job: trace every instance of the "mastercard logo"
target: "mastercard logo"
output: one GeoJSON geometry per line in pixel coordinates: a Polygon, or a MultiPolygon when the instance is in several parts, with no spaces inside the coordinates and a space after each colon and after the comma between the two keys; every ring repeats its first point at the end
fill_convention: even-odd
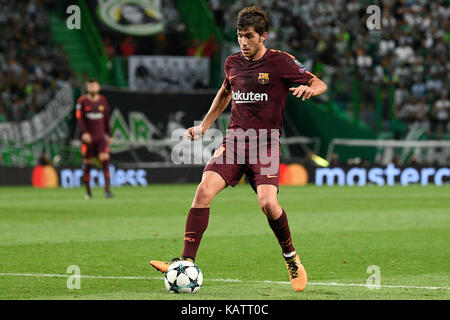
{"type": "Polygon", "coordinates": [[[38,165],[33,169],[32,174],[32,183],[33,187],[38,188],[54,188],[58,186],[58,175],[56,171],[52,166],[48,165],[42,166],[44,165],[38,165]]]}
{"type": "Polygon", "coordinates": [[[308,184],[308,173],[306,169],[302,165],[298,164],[280,164],[280,178],[279,185],[298,185],[302,186],[308,184]]]}

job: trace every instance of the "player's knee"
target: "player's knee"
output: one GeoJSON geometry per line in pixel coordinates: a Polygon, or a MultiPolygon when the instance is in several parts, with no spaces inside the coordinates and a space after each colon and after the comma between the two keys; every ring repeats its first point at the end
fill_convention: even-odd
{"type": "Polygon", "coordinates": [[[193,206],[201,207],[205,207],[209,206],[214,197],[215,197],[216,193],[214,190],[213,186],[208,183],[204,182],[201,182],[198,186],[195,195],[193,206]]]}
{"type": "Polygon", "coordinates": [[[211,202],[215,194],[214,193],[210,187],[205,183],[200,183],[197,189],[195,199],[196,201],[205,203],[209,204],[209,202],[211,202]]]}
{"type": "Polygon", "coordinates": [[[259,205],[261,209],[266,216],[271,217],[276,213],[279,205],[276,199],[272,199],[263,197],[259,197],[261,198],[258,198],[259,205]]]}
{"type": "Polygon", "coordinates": [[[94,161],[92,160],[94,159],[88,158],[87,158],[83,160],[83,163],[87,165],[92,165],[94,161]]]}
{"type": "Polygon", "coordinates": [[[108,153],[100,153],[99,155],[99,159],[101,162],[109,160],[109,158],[110,158],[108,153]]]}

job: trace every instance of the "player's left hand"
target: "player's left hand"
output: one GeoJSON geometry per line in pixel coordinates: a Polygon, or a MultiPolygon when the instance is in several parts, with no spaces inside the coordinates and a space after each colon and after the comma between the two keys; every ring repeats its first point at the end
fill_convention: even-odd
{"type": "Polygon", "coordinates": [[[184,136],[192,141],[195,140],[199,139],[204,133],[202,127],[203,126],[195,126],[189,128],[184,132],[184,136]]]}
{"type": "Polygon", "coordinates": [[[291,91],[293,95],[299,98],[303,96],[302,100],[304,101],[310,98],[314,95],[314,90],[310,87],[305,85],[301,85],[297,87],[293,87],[289,88],[289,91],[291,91]]]}

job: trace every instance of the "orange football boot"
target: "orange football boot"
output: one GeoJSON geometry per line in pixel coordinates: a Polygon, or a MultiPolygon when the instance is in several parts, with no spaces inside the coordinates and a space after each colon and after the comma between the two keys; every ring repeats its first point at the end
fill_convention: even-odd
{"type": "Polygon", "coordinates": [[[170,262],[166,261],[151,260],[150,263],[150,265],[156,269],[161,272],[166,273],[170,265],[178,261],[182,261],[180,260],[194,262],[194,260],[187,258],[181,257],[183,258],[173,258],[170,262]]]}
{"type": "Polygon", "coordinates": [[[166,273],[169,267],[172,263],[173,262],[161,261],[155,260],[151,260],[149,264],[157,270],[161,272],[166,273]]]}
{"type": "Polygon", "coordinates": [[[305,269],[301,262],[298,254],[296,253],[293,257],[285,258],[285,262],[289,273],[291,284],[294,290],[300,292],[304,290],[307,284],[307,274],[305,269]]]}

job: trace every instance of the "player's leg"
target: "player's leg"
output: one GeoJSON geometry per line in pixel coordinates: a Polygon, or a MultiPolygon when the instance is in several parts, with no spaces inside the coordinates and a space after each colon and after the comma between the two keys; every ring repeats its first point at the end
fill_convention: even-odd
{"type": "Polygon", "coordinates": [[[194,260],[203,235],[208,225],[210,210],[210,204],[215,196],[226,187],[226,183],[222,177],[217,172],[211,171],[205,171],[202,176],[202,180],[198,186],[189,212],[187,217],[184,236],[184,249],[182,255],[183,258],[188,258],[194,260]]]}
{"type": "Polygon", "coordinates": [[[94,158],[90,157],[85,157],[83,160],[83,183],[85,187],[86,191],[85,197],[86,199],[90,199],[92,196],[90,185],[90,171],[92,167],[94,158]]]}
{"type": "Polygon", "coordinates": [[[280,245],[282,252],[289,274],[292,286],[297,291],[302,291],[306,287],[307,281],[307,274],[293,245],[288,219],[286,213],[280,205],[277,198],[278,188],[276,185],[262,184],[256,187],[258,198],[258,202],[262,211],[266,216],[270,227],[274,233],[280,245]]]}
{"type": "Polygon", "coordinates": [[[104,182],[105,182],[104,186],[105,196],[107,198],[112,198],[113,196],[110,190],[110,173],[109,169],[110,161],[110,156],[108,146],[106,141],[105,139],[99,143],[98,152],[98,158],[101,164],[104,177],[104,182]]]}
{"type": "MultiPolygon", "coordinates": [[[[225,147],[221,146],[214,154],[203,170],[202,180],[198,186],[186,220],[183,252],[181,258],[193,261],[195,260],[198,248],[202,237],[208,225],[210,209],[210,205],[214,197],[227,186],[235,186],[240,180],[243,173],[241,165],[231,162],[225,161],[225,147]]],[[[166,272],[171,263],[162,261],[153,260],[149,263],[159,271],[166,272]]],[[[180,260],[176,258],[171,261],[180,260]]]]}
{"type": "Polygon", "coordinates": [[[175,258],[170,262],[155,260],[150,261],[151,266],[162,272],[166,272],[171,263],[181,259],[194,262],[202,237],[208,225],[210,209],[210,204],[216,195],[228,185],[221,176],[217,172],[211,171],[204,171],[201,182],[198,186],[190,209],[186,221],[184,237],[184,247],[183,252],[180,258],[175,258]]]}
{"type": "Polygon", "coordinates": [[[202,179],[200,183],[197,187],[196,191],[191,207],[198,208],[209,208],[212,201],[217,194],[225,188],[227,184],[224,180],[221,175],[216,172],[212,171],[205,171],[202,176],[202,179]]]}
{"type": "Polygon", "coordinates": [[[93,155],[93,151],[91,145],[89,144],[82,143],[81,146],[81,153],[83,160],[83,183],[85,187],[86,190],[85,199],[90,199],[92,196],[90,185],[90,173],[93,163],[94,158],[93,155]]]}
{"type": "Polygon", "coordinates": [[[279,242],[284,256],[289,257],[295,255],[295,249],[293,246],[289,227],[286,214],[278,202],[277,195],[278,189],[275,185],[259,185],[257,188],[258,202],[262,211],[266,216],[269,224],[279,242]]]}
{"type": "Polygon", "coordinates": [[[237,164],[232,161],[226,161],[227,156],[225,151],[226,147],[222,145],[214,154],[206,166],[204,170],[201,183],[199,184],[187,218],[185,231],[184,246],[182,257],[194,260],[202,237],[207,227],[209,218],[210,208],[210,204],[214,197],[227,186],[235,186],[239,181],[243,173],[241,165],[237,164]]]}

